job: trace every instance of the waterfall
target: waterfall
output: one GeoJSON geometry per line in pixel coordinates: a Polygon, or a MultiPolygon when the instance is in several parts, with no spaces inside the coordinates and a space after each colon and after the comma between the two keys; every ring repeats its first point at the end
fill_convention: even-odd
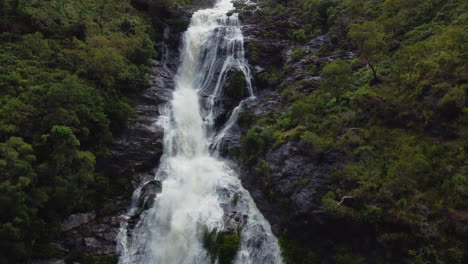
{"type": "MultiPolygon", "coordinates": [[[[126,222],[122,224],[119,240],[121,255],[119,262],[123,264],[132,263],[189,264],[212,263],[210,255],[204,246],[204,237],[213,230],[236,232],[240,233],[241,245],[232,263],[273,264],[282,263],[277,240],[271,231],[271,227],[259,211],[249,193],[243,188],[236,172],[224,161],[218,158],[217,151],[219,143],[236,120],[243,102],[233,110],[229,119],[218,133],[214,127],[214,121],[217,115],[216,106],[223,94],[222,85],[230,68],[240,70],[244,73],[246,86],[250,96],[247,100],[254,98],[249,67],[244,57],[243,38],[237,14],[227,15],[233,8],[232,0],[218,0],[214,8],[201,10],[194,13],[188,29],[184,34],[180,65],[175,78],[175,88],[171,100],[164,108],[157,124],[164,128],[164,153],[154,179],[162,183],[162,190],[155,198],[151,207],[140,214],[138,222],[132,226],[126,222]]],[[[130,219],[135,213],[136,201],[127,214],[130,219]]],[[[139,187],[134,194],[134,201],[138,200],[141,191],[139,187]]]]}

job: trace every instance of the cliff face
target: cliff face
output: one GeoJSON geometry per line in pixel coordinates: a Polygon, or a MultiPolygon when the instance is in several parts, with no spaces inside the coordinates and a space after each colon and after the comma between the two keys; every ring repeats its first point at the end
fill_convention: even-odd
{"type": "MultiPolygon", "coordinates": [[[[421,79],[406,87],[404,79],[415,72],[400,65],[414,65],[405,63],[405,52],[427,50],[426,59],[434,58],[440,53],[430,51],[444,35],[426,22],[431,20],[461,34],[467,23],[451,19],[460,15],[461,9],[439,3],[446,11],[427,10],[397,33],[386,27],[391,19],[411,7],[401,6],[393,10],[386,4],[374,4],[383,14],[365,13],[372,1],[361,1],[362,7],[331,1],[307,1],[306,5],[289,1],[258,1],[258,5],[236,4],[244,23],[247,56],[253,72],[256,100],[247,100],[235,124],[222,144],[223,155],[238,162],[242,181],[279,237],[286,263],[415,263],[421,261],[448,263],[461,263],[466,247],[462,242],[466,237],[463,199],[466,182],[456,186],[449,184],[466,173],[464,129],[466,123],[460,108],[448,110],[444,97],[458,89],[456,84],[451,85],[432,75],[419,75],[421,79]],[[456,200],[441,186],[441,182],[456,189],[456,200]],[[427,35],[412,38],[423,26],[428,28],[427,35]],[[451,14],[452,18],[441,19],[442,14],[451,14]],[[452,164],[448,171],[440,164],[452,164]],[[447,90],[437,90],[443,82],[447,90]],[[452,241],[449,245],[436,241],[452,241]]],[[[456,83],[466,83],[466,77],[438,72],[451,76],[456,83]]],[[[451,67],[464,71],[459,56],[451,67]]],[[[423,5],[421,1],[412,1],[415,6],[423,5]]],[[[435,59],[433,65],[441,65],[442,61],[435,59]]]]}
{"type": "MultiPolygon", "coordinates": [[[[322,51],[333,47],[328,35],[312,38],[302,45],[295,45],[288,34],[292,30],[297,29],[298,25],[294,18],[278,17],[274,24],[266,24],[263,15],[258,13],[251,7],[238,6],[243,10],[240,14],[245,18],[244,34],[246,39],[247,57],[255,74],[256,99],[247,102],[240,115],[237,123],[223,142],[224,155],[239,162],[242,182],[252,195],[259,208],[269,221],[276,235],[283,238],[283,247],[288,247],[287,243],[296,243],[301,251],[309,251],[321,256],[323,263],[333,263],[335,246],[343,242],[365,252],[369,256],[379,253],[374,239],[371,235],[372,230],[361,223],[348,219],[337,217],[323,209],[322,198],[330,189],[329,185],[330,175],[336,168],[345,166],[349,158],[343,151],[337,148],[331,148],[323,152],[305,145],[298,140],[287,140],[277,145],[273,142],[263,142],[262,149],[252,161],[244,157],[245,138],[251,128],[258,122],[276,120],[291,107],[291,103],[285,100],[278,88],[294,82],[303,82],[301,87],[294,87],[307,95],[319,88],[321,68],[337,59],[352,59],[356,57],[352,52],[337,54],[322,51]],[[299,46],[307,51],[305,58],[292,58],[293,50],[299,46]],[[277,35],[275,39],[265,36],[265,32],[277,35]],[[312,72],[307,70],[312,67],[317,69],[312,72]]],[[[353,201],[344,199],[343,204],[348,204],[353,201]]]]}

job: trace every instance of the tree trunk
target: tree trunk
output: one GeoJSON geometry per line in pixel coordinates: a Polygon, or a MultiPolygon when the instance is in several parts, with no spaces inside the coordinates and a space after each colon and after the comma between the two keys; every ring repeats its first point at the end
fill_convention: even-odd
{"type": "Polygon", "coordinates": [[[372,64],[368,62],[368,64],[371,69],[373,73],[373,77],[372,84],[375,84],[378,80],[378,78],[377,73],[375,68],[372,64]]]}

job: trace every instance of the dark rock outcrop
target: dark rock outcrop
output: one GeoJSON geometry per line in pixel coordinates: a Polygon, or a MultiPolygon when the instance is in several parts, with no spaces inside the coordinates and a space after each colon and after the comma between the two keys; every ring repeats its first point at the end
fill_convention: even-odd
{"type": "Polygon", "coordinates": [[[117,245],[116,238],[119,231],[120,223],[119,215],[125,212],[126,200],[123,199],[111,201],[114,206],[107,214],[109,216],[101,215],[96,215],[95,211],[72,215],[62,223],[64,233],[62,237],[57,241],[53,243],[56,249],[66,253],[75,250],[80,250],[89,254],[98,255],[115,254],[117,245]]]}
{"type": "MultiPolygon", "coordinates": [[[[163,128],[157,124],[157,120],[160,113],[160,107],[171,99],[172,90],[174,85],[173,81],[173,77],[176,71],[178,60],[178,52],[163,44],[158,44],[159,49],[163,51],[160,60],[154,62],[151,86],[138,96],[137,100],[138,104],[135,106],[136,114],[128,123],[127,127],[117,139],[115,140],[111,149],[111,155],[107,160],[99,162],[98,169],[102,170],[107,174],[116,177],[122,177],[127,178],[132,175],[148,172],[158,166],[159,160],[163,152],[163,128]]],[[[170,29],[166,28],[166,38],[175,39],[178,34],[171,33],[170,29]]]]}
{"type": "Polygon", "coordinates": [[[140,212],[135,214],[138,214],[142,212],[140,211],[147,210],[153,206],[156,195],[162,191],[162,185],[160,181],[154,180],[152,180],[148,182],[141,188],[140,197],[138,198],[137,205],[138,209],[140,212]]]}
{"type": "Polygon", "coordinates": [[[62,226],[62,230],[64,231],[68,231],[72,229],[88,223],[96,218],[96,213],[94,211],[87,213],[75,214],[71,215],[63,222],[62,226]]]}

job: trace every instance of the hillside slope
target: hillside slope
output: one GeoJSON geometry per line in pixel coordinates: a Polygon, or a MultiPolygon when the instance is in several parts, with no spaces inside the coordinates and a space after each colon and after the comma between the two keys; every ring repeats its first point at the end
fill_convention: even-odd
{"type": "Polygon", "coordinates": [[[466,259],[467,219],[467,146],[468,38],[468,7],[465,1],[336,0],[305,0],[301,1],[259,1],[259,9],[239,4],[246,27],[248,58],[256,72],[257,101],[248,105],[240,117],[232,136],[225,141],[225,155],[239,159],[243,165],[244,182],[280,237],[286,263],[461,263],[466,259]]]}

